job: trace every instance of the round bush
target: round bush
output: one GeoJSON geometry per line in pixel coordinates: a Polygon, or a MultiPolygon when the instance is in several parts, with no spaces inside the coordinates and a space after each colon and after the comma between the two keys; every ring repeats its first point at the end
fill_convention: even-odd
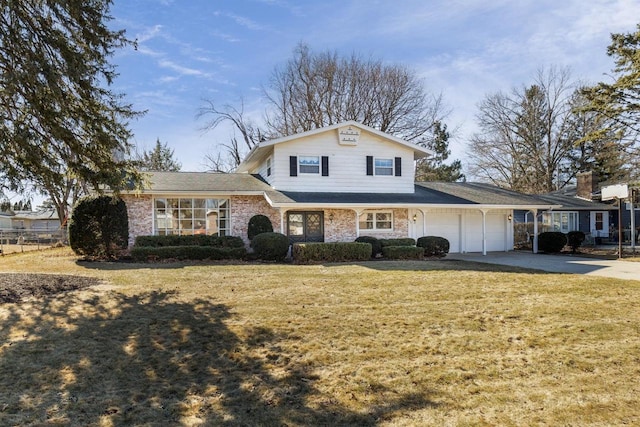
{"type": "Polygon", "coordinates": [[[539,234],[538,239],[538,248],[542,251],[548,253],[556,253],[561,251],[567,243],[567,238],[565,234],[561,232],[544,232],[539,234]]]}
{"type": "Polygon", "coordinates": [[[253,240],[254,237],[262,233],[273,232],[273,228],[272,224],[270,220],[267,216],[263,215],[255,215],[250,218],[248,225],[248,229],[247,233],[249,240],[253,240]]]}
{"type": "Polygon", "coordinates": [[[74,206],[68,227],[70,247],[76,254],[99,258],[113,258],[122,250],[127,248],[129,232],[128,225],[128,217],[125,202],[121,199],[115,199],[109,196],[87,196],[80,199],[74,206]]]}
{"type": "Polygon", "coordinates": [[[290,243],[288,237],[280,233],[270,232],[255,235],[251,242],[251,247],[253,248],[255,256],[260,259],[270,261],[282,261],[286,257],[290,243]]]}
{"type": "Polygon", "coordinates": [[[416,246],[424,248],[424,257],[444,257],[449,252],[450,246],[449,241],[445,238],[437,236],[425,236],[418,238],[416,246]]]}
{"type": "Polygon", "coordinates": [[[371,244],[372,248],[372,252],[371,256],[374,257],[379,256],[382,252],[382,245],[379,239],[376,238],[371,236],[361,236],[357,238],[356,238],[355,242],[363,243],[367,243],[371,244]]]}
{"type": "Polygon", "coordinates": [[[575,253],[586,239],[585,233],[581,231],[570,231],[567,235],[567,243],[571,248],[573,253],[575,253]]]}

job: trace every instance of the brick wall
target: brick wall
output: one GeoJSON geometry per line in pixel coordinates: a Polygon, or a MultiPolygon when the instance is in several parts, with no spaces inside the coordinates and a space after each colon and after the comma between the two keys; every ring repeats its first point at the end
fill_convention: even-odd
{"type": "Polygon", "coordinates": [[[153,232],[153,214],[152,197],[149,195],[123,195],[122,198],[126,204],[129,224],[129,248],[133,245],[136,236],[143,235],[151,235],[153,232]]]}
{"type": "Polygon", "coordinates": [[[336,209],[326,209],[324,212],[324,224],[325,242],[353,242],[356,238],[356,214],[354,210],[336,209]]]}
{"type": "Polygon", "coordinates": [[[278,210],[270,206],[263,196],[231,196],[230,201],[231,209],[230,213],[231,219],[231,235],[241,237],[247,245],[249,242],[247,234],[248,223],[251,217],[258,214],[267,216],[271,221],[275,232],[280,232],[280,214],[278,210]]]}

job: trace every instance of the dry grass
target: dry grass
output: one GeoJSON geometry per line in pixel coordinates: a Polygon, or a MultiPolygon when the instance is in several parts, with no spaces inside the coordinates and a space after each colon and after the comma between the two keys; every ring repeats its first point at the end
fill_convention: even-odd
{"type": "Polygon", "coordinates": [[[34,244],[31,243],[27,244],[20,245],[14,244],[2,244],[0,255],[6,255],[19,253],[31,251],[42,250],[50,248],[53,244],[34,244]]]}
{"type": "Polygon", "coordinates": [[[374,262],[351,265],[165,264],[155,265],[78,263],[64,249],[2,258],[0,271],[79,274],[106,280],[108,284],[44,298],[32,298],[21,303],[0,305],[0,425],[468,425],[638,425],[640,420],[640,282],[567,275],[533,273],[510,268],[449,261],[423,262],[374,262]]]}

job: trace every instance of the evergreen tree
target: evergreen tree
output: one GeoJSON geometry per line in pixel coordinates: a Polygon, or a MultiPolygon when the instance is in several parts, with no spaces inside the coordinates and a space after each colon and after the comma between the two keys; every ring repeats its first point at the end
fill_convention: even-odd
{"type": "Polygon", "coordinates": [[[143,171],[169,171],[173,172],[180,171],[181,165],[174,157],[174,151],[167,146],[167,143],[162,144],[158,138],[157,140],[154,149],[149,151],[144,151],[138,158],[139,168],[143,171]]]}
{"type": "MultiPolygon", "coordinates": [[[[128,104],[122,103],[122,96],[108,89],[116,76],[115,70],[108,60],[115,50],[130,44],[123,31],[114,31],[107,26],[112,0],[75,1],[21,0],[2,2],[0,21],[0,139],[0,189],[19,189],[24,181],[33,182],[40,190],[53,196],[67,188],[68,181],[81,182],[99,191],[107,186],[116,191],[131,182],[140,183],[140,176],[129,162],[118,159],[113,153],[130,151],[128,120],[137,115],[128,104]]],[[[65,219],[69,201],[62,196],[56,204],[61,220],[65,219]]]]}
{"type": "Polygon", "coordinates": [[[627,178],[637,178],[640,164],[640,154],[637,143],[640,133],[640,23],[636,31],[632,33],[611,35],[611,43],[608,47],[607,54],[615,59],[615,66],[613,70],[613,82],[609,83],[601,82],[591,87],[583,88],[582,93],[587,101],[582,110],[594,113],[601,117],[604,124],[603,128],[592,131],[585,137],[585,141],[607,140],[611,143],[618,144],[617,150],[627,155],[629,161],[627,178]]]}
{"type": "Polygon", "coordinates": [[[448,165],[445,162],[451,153],[448,147],[448,143],[450,135],[447,130],[447,126],[439,121],[434,123],[433,137],[430,141],[419,144],[426,148],[431,149],[434,153],[433,157],[418,159],[416,166],[416,181],[447,181],[452,182],[464,180],[465,176],[462,172],[462,166],[460,160],[456,160],[448,165]]]}

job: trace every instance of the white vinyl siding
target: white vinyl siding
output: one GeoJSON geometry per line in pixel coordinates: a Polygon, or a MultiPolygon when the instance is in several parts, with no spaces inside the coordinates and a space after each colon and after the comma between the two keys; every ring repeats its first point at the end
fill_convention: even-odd
{"type": "MultiPolygon", "coordinates": [[[[272,157],[272,174],[267,181],[276,189],[282,191],[355,193],[359,192],[374,193],[414,193],[414,155],[411,148],[394,143],[363,131],[357,146],[345,146],[338,143],[337,132],[327,132],[275,145],[272,157]],[[299,163],[301,157],[314,157],[321,161],[323,155],[328,157],[330,179],[320,173],[300,173],[296,176],[290,176],[290,158],[293,156],[297,157],[299,163]],[[367,176],[366,171],[367,156],[374,156],[375,158],[392,160],[392,170],[395,170],[395,157],[401,157],[402,176],[386,175],[367,176]]],[[[263,178],[266,174],[266,160],[263,164],[264,174],[260,172],[263,178]]]]}

